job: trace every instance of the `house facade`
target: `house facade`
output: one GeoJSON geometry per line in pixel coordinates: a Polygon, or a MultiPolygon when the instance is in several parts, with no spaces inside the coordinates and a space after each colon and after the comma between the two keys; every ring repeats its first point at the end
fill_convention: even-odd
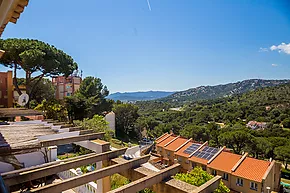
{"type": "Polygon", "coordinates": [[[265,161],[267,160],[261,160],[249,157],[247,153],[240,155],[229,152],[225,147],[219,148],[209,147],[207,142],[203,143],[203,144],[195,142],[191,139],[187,139],[171,134],[166,133],[156,140],[156,149],[163,163],[167,165],[171,165],[177,162],[181,165],[183,173],[189,171],[198,165],[204,170],[213,175],[218,175],[222,177],[224,184],[234,192],[265,193],[267,192],[267,187],[269,187],[271,191],[278,191],[280,186],[281,164],[276,162],[273,160],[265,161]]]}

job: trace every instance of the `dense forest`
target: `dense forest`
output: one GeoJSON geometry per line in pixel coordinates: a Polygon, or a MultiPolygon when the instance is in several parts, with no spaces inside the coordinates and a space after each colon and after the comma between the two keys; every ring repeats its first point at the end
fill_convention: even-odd
{"type": "Polygon", "coordinates": [[[284,160],[290,159],[290,147],[289,143],[290,133],[290,84],[280,85],[281,86],[263,88],[234,96],[215,99],[198,101],[186,104],[181,108],[177,110],[171,110],[172,104],[158,101],[151,101],[137,102],[139,116],[134,123],[136,129],[140,131],[146,129],[148,136],[157,137],[166,132],[172,131],[176,134],[202,142],[209,141],[210,145],[218,147],[222,146],[226,146],[236,153],[249,152],[253,157],[262,158],[274,158],[284,160]],[[250,121],[266,122],[266,129],[254,130],[245,126],[250,121]]]}

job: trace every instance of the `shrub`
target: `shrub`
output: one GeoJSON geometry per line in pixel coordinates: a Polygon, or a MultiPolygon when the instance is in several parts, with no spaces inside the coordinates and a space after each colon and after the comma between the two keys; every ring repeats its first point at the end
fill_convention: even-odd
{"type": "Polygon", "coordinates": [[[75,120],[74,123],[76,126],[80,126],[84,128],[89,130],[93,130],[96,132],[105,132],[105,139],[108,141],[110,141],[112,137],[113,135],[114,137],[114,132],[111,130],[110,129],[108,125],[109,123],[105,120],[103,116],[98,115],[94,115],[92,119],[88,119],[88,118],[83,119],[83,121],[75,120]]]}
{"type": "MultiPolygon", "coordinates": [[[[194,169],[187,173],[179,173],[174,176],[174,178],[185,182],[195,186],[200,186],[213,178],[214,177],[205,171],[203,171],[201,167],[195,167],[194,169]]],[[[218,188],[213,192],[218,193],[226,193],[230,192],[229,188],[226,187],[222,181],[221,181],[218,188]]]]}

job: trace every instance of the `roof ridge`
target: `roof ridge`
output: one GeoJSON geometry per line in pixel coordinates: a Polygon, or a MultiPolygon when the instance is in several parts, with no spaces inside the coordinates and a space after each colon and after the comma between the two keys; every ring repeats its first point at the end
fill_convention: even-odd
{"type": "Polygon", "coordinates": [[[189,139],[176,149],[175,150],[174,152],[177,152],[179,150],[192,140],[192,138],[189,139]]]}
{"type": "Polygon", "coordinates": [[[171,134],[168,134],[165,138],[161,139],[162,140],[157,143],[158,144],[165,140],[171,136],[173,135],[173,133],[169,133],[171,134]]]}
{"type": "Polygon", "coordinates": [[[156,139],[154,140],[156,141],[160,139],[167,134],[169,133],[167,132],[165,133],[164,134],[160,136],[156,139]]]}
{"type": "Polygon", "coordinates": [[[168,146],[168,145],[180,137],[181,136],[178,136],[176,137],[164,145],[164,147],[168,146]]]}
{"type": "Polygon", "coordinates": [[[201,145],[194,151],[190,154],[188,158],[191,158],[193,155],[195,153],[201,149],[203,147],[208,144],[208,141],[205,142],[201,145]]]}
{"type": "Polygon", "coordinates": [[[206,163],[209,164],[222,152],[226,147],[227,146],[223,146],[211,159],[206,163]]]}
{"type": "Polygon", "coordinates": [[[236,170],[241,164],[245,159],[247,157],[248,153],[246,152],[234,166],[231,170],[233,172],[237,171],[236,170]]]}
{"type": "Polygon", "coordinates": [[[271,161],[267,169],[262,178],[262,180],[265,180],[269,173],[273,167],[275,163],[274,159],[272,162],[271,161]]]}

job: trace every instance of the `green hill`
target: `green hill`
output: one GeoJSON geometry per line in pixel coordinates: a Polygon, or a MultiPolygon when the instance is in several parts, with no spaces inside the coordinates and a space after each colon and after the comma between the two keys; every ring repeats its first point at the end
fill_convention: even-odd
{"type": "Polygon", "coordinates": [[[188,103],[189,102],[207,99],[213,99],[233,96],[234,95],[243,93],[260,88],[269,87],[275,86],[288,83],[290,82],[290,80],[274,80],[252,79],[248,79],[250,80],[239,81],[239,82],[220,85],[212,86],[202,86],[194,88],[189,89],[184,91],[177,92],[164,98],[159,99],[158,101],[167,102],[175,105],[176,106],[188,103]]]}

